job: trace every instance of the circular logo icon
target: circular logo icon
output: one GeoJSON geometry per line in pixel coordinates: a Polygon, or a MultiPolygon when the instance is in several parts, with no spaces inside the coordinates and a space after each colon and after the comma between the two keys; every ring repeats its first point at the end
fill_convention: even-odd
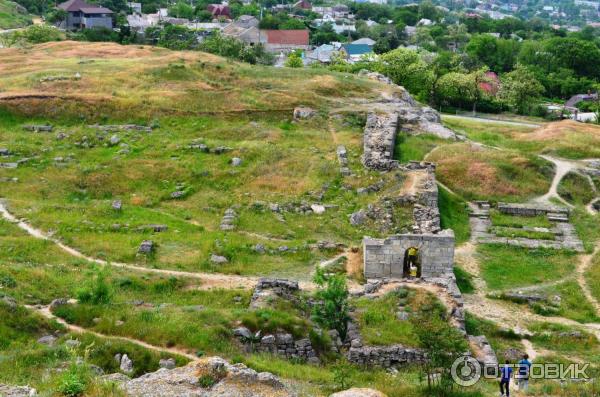
{"type": "Polygon", "coordinates": [[[466,387],[471,386],[478,382],[481,376],[481,365],[475,358],[468,356],[462,356],[454,361],[451,368],[451,375],[455,383],[466,387]]]}

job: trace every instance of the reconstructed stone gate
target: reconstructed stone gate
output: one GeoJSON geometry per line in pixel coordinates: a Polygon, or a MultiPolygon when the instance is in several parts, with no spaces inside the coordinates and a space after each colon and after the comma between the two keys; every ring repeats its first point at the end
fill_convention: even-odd
{"type": "Polygon", "coordinates": [[[419,251],[419,259],[421,266],[421,276],[424,278],[443,277],[453,273],[455,237],[452,230],[444,230],[437,234],[401,234],[382,239],[375,239],[368,237],[363,238],[364,266],[364,273],[366,278],[379,278],[383,277],[398,278],[403,278],[403,266],[406,253],[409,247],[417,247],[419,251]]]}

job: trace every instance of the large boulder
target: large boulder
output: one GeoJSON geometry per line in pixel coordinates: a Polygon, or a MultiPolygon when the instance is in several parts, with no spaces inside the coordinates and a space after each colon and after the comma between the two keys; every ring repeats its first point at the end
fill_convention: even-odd
{"type": "Polygon", "coordinates": [[[332,394],[330,397],[386,397],[386,395],[376,390],[367,388],[352,388],[347,390],[332,394]]]}

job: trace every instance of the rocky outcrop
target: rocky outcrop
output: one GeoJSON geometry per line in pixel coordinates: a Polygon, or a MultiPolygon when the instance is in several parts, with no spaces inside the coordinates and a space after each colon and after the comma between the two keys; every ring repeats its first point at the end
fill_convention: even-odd
{"type": "Polygon", "coordinates": [[[146,374],[140,377],[121,383],[121,387],[128,396],[137,397],[156,397],[175,396],[198,397],[268,397],[290,397],[294,395],[283,384],[279,379],[270,373],[264,372],[259,373],[241,364],[232,365],[218,356],[191,363],[186,366],[173,369],[162,368],[155,372],[146,374]]]}

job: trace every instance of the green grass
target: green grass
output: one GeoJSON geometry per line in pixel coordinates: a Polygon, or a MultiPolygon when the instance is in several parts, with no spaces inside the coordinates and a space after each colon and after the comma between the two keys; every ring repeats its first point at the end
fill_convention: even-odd
{"type": "Polygon", "coordinates": [[[589,179],[581,174],[570,172],[562,179],[558,187],[558,194],[564,199],[570,203],[576,205],[588,205],[596,195],[594,192],[589,179]]]}
{"type": "Polygon", "coordinates": [[[504,290],[558,280],[573,273],[577,259],[575,252],[549,249],[531,249],[495,244],[478,245],[477,250],[480,260],[483,278],[490,290],[504,290]]]}
{"type": "Polygon", "coordinates": [[[600,240],[600,215],[590,215],[583,207],[577,207],[571,212],[570,221],[574,226],[579,237],[583,242],[586,252],[591,253],[599,240],[600,240]]]}
{"type": "Polygon", "coordinates": [[[490,218],[493,226],[507,227],[512,228],[520,228],[527,227],[534,228],[532,227],[548,228],[552,228],[552,223],[548,220],[546,216],[542,215],[531,217],[527,217],[504,214],[494,209],[490,211],[490,218]]]}
{"type": "MultiPolygon", "coordinates": [[[[108,373],[119,372],[118,363],[113,359],[116,353],[127,354],[134,362],[134,374],[138,375],[158,369],[160,359],[172,356],[149,351],[137,345],[125,342],[100,338],[87,334],[75,335],[67,333],[60,337],[55,346],[44,346],[35,341],[42,336],[59,332],[64,333],[63,327],[36,314],[20,306],[15,309],[10,309],[0,301],[0,383],[20,385],[28,384],[37,388],[38,392],[45,393],[56,391],[56,386],[61,373],[51,370],[71,361],[75,356],[87,357],[87,363],[96,365],[108,373]],[[68,339],[77,339],[80,343],[78,347],[68,349],[64,343],[68,339]]],[[[105,396],[112,395],[98,385],[91,384],[86,395],[94,396],[105,396]]],[[[184,365],[187,361],[179,357],[174,357],[178,365],[184,365]]]]}
{"type": "Polygon", "coordinates": [[[438,205],[440,212],[440,221],[442,229],[451,229],[454,231],[456,244],[459,244],[468,241],[470,237],[470,230],[468,208],[466,202],[457,196],[447,191],[444,187],[438,186],[438,205]]]}
{"type": "MultiPolygon", "coordinates": [[[[582,323],[599,322],[600,318],[592,304],[588,302],[579,285],[576,281],[568,281],[549,288],[542,289],[543,293],[550,297],[559,296],[560,300],[556,311],[551,309],[547,314],[556,315],[574,320],[582,323]]],[[[546,307],[540,307],[538,311],[534,305],[534,309],[542,314],[545,314],[546,307]]]]}
{"type": "Polygon", "coordinates": [[[22,9],[15,2],[8,0],[0,0],[0,29],[12,29],[26,26],[31,24],[32,22],[31,18],[26,12],[22,12],[22,9]]]}
{"type": "Polygon", "coordinates": [[[590,288],[592,294],[596,299],[596,300],[600,301],[600,254],[598,254],[592,259],[592,263],[585,275],[588,287],[590,288]]]}
{"type": "Polygon", "coordinates": [[[492,233],[499,237],[518,238],[536,239],[543,240],[555,240],[555,234],[551,232],[538,231],[532,230],[524,230],[519,228],[505,227],[492,227],[489,233],[492,233]]]}
{"type": "Polygon", "coordinates": [[[358,298],[354,303],[357,310],[357,318],[363,342],[368,345],[386,345],[401,344],[407,346],[420,347],[420,342],[414,330],[415,324],[410,321],[410,316],[415,315],[421,310],[439,310],[441,304],[436,298],[419,290],[404,289],[388,293],[379,299],[358,298]],[[396,314],[400,309],[400,303],[404,306],[403,310],[409,313],[409,320],[398,320],[396,314]]]}
{"type": "Polygon", "coordinates": [[[394,151],[394,159],[398,160],[399,162],[404,163],[411,161],[421,161],[425,159],[426,154],[439,145],[448,142],[432,134],[412,135],[408,135],[404,133],[399,133],[396,139],[394,151]]]}
{"type": "Polygon", "coordinates": [[[456,278],[456,282],[459,289],[463,294],[469,294],[475,292],[475,286],[473,282],[473,275],[468,272],[460,267],[455,265],[453,269],[454,274],[456,278]]]}
{"type": "Polygon", "coordinates": [[[581,330],[576,330],[581,333],[582,337],[577,337],[565,335],[575,330],[571,327],[558,324],[545,323],[533,323],[529,329],[536,334],[531,339],[535,344],[555,352],[569,356],[574,355],[581,357],[585,360],[596,364],[600,358],[600,346],[597,339],[593,335],[581,330]]]}

